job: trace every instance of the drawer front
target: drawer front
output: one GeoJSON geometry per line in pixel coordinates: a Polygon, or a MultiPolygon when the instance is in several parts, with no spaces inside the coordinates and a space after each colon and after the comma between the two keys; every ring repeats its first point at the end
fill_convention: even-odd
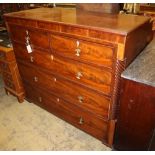
{"type": "Polygon", "coordinates": [[[104,66],[110,68],[114,67],[113,66],[114,58],[114,48],[110,48],[110,47],[99,44],[73,39],[68,38],[55,35],[51,35],[51,47],[53,51],[60,55],[66,56],[68,58],[75,59],[81,61],[87,62],[87,63],[96,65],[100,66],[104,66]]]}
{"type": "Polygon", "coordinates": [[[34,44],[34,46],[43,48],[48,49],[49,47],[50,42],[49,41],[49,34],[47,32],[39,31],[27,28],[22,27],[20,26],[10,25],[11,36],[13,40],[24,43],[25,44],[27,43],[27,39],[31,46],[33,47],[34,44]]]}
{"type": "Polygon", "coordinates": [[[86,86],[101,92],[102,93],[109,95],[111,90],[109,89],[111,88],[112,74],[108,71],[98,68],[97,68],[80,63],[72,61],[68,61],[57,56],[53,56],[53,59],[52,64],[50,67],[50,68],[53,72],[63,76],[74,81],[78,82],[78,83],[86,85],[86,86]]]}
{"type": "Polygon", "coordinates": [[[38,86],[49,91],[53,92],[55,95],[60,96],[69,102],[70,102],[88,111],[106,119],[108,119],[109,114],[110,102],[111,101],[110,98],[106,97],[95,92],[81,87],[79,85],[73,84],[70,82],[54,76],[53,75],[45,74],[44,72],[38,71],[31,66],[32,67],[28,66],[30,67],[20,64],[19,63],[19,68],[21,75],[25,81],[28,81],[36,87],[38,86]]]}
{"type": "Polygon", "coordinates": [[[36,86],[34,90],[34,86],[31,87],[28,83],[25,83],[25,86],[26,96],[35,103],[40,105],[46,109],[54,114],[70,123],[79,128],[90,134],[99,139],[103,141],[107,141],[108,125],[108,121],[103,121],[103,120],[98,118],[94,115],[86,112],[82,109],[63,100],[51,94],[49,94],[42,90],[39,90],[36,86]]]}
{"type": "Polygon", "coordinates": [[[111,88],[112,74],[109,70],[101,69],[103,68],[98,68],[91,66],[78,62],[65,59],[59,56],[53,55],[52,54],[37,50],[35,50],[30,54],[28,54],[24,48],[24,46],[22,50],[22,45],[18,46],[17,47],[15,43],[14,47],[17,58],[23,59],[36,65],[49,70],[56,74],[64,76],[66,78],[73,80],[77,82],[93,89],[96,89],[96,91],[100,91],[100,92],[105,94],[110,95],[111,91],[111,88]]]}

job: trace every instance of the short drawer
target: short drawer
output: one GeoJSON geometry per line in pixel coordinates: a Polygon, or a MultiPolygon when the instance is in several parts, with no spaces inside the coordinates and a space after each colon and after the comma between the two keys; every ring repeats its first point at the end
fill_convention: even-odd
{"type": "Polygon", "coordinates": [[[108,119],[109,115],[109,111],[110,107],[111,99],[95,92],[95,91],[88,89],[85,88],[78,85],[67,80],[65,80],[59,77],[57,77],[52,74],[48,74],[46,73],[33,68],[32,66],[22,65],[20,62],[19,66],[19,70],[22,77],[24,81],[27,81],[34,85],[34,87],[40,87],[49,91],[53,93],[57,96],[59,96],[65,100],[74,104],[103,118],[108,119]]]}
{"type": "Polygon", "coordinates": [[[68,58],[74,59],[80,61],[87,62],[87,63],[96,65],[100,66],[104,66],[112,69],[113,65],[115,54],[114,49],[115,51],[115,49],[109,46],[99,44],[85,41],[80,40],[71,38],[64,37],[56,35],[51,35],[51,47],[53,51],[60,55],[64,56],[68,58]]]}
{"type": "Polygon", "coordinates": [[[60,75],[71,80],[73,80],[79,83],[96,90],[107,95],[111,95],[111,90],[112,74],[111,70],[107,69],[100,68],[89,65],[75,61],[63,58],[63,57],[55,55],[42,51],[38,50],[34,50],[31,54],[27,53],[23,46],[21,45],[15,44],[14,47],[15,53],[17,57],[21,59],[41,67],[51,71],[56,74],[60,75]]]}
{"type": "Polygon", "coordinates": [[[46,92],[45,91],[33,86],[31,86],[27,83],[25,83],[25,85],[26,97],[35,103],[40,105],[52,113],[68,122],[86,132],[103,141],[107,142],[108,130],[108,121],[105,121],[96,117],[95,115],[88,113],[75,105],[71,104],[68,102],[64,101],[64,100],[46,92]]]}
{"type": "Polygon", "coordinates": [[[13,40],[24,43],[25,44],[27,43],[27,39],[28,41],[32,47],[34,46],[43,48],[48,49],[49,47],[50,42],[49,41],[49,35],[48,33],[43,31],[39,31],[32,29],[19,26],[14,25],[10,25],[11,36],[13,40]]]}

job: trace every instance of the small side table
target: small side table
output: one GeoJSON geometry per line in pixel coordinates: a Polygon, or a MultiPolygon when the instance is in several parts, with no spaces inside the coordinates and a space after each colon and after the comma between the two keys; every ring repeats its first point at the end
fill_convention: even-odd
{"type": "Polygon", "coordinates": [[[7,94],[11,94],[17,97],[18,100],[21,104],[24,100],[24,96],[25,96],[24,90],[22,84],[22,83],[18,69],[13,50],[12,48],[8,48],[6,47],[0,46],[0,66],[5,87],[4,85],[4,87],[7,94]]]}
{"type": "Polygon", "coordinates": [[[147,46],[131,65],[122,73],[121,85],[120,106],[118,119],[116,127],[115,137],[114,144],[114,149],[124,151],[132,151],[155,150],[155,37],[151,43],[147,46]]]}

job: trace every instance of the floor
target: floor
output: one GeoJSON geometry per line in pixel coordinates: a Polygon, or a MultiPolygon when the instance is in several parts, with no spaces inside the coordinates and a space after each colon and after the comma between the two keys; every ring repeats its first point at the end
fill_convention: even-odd
{"type": "Polygon", "coordinates": [[[0,150],[9,150],[7,151],[14,150],[51,150],[68,151],[68,150],[72,151],[76,150],[77,151],[84,150],[94,151],[92,150],[101,151],[109,151],[112,150],[101,143],[101,142],[89,135],[56,117],[48,112],[44,110],[32,103],[26,101],[22,104],[18,103],[16,98],[10,95],[8,96],[5,94],[1,77],[0,78],[0,150]]]}

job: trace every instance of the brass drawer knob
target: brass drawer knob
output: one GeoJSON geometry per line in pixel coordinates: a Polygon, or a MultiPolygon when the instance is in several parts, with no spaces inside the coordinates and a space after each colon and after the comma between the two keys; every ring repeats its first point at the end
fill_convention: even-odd
{"type": "Polygon", "coordinates": [[[39,102],[42,102],[42,97],[38,97],[39,102]]]}
{"type": "Polygon", "coordinates": [[[54,77],[53,79],[55,83],[57,81],[58,80],[54,77]]]}
{"type": "Polygon", "coordinates": [[[30,38],[31,37],[27,36],[26,35],[25,40],[29,42],[30,38]]]}
{"type": "Polygon", "coordinates": [[[81,50],[78,48],[76,49],[75,50],[76,53],[75,54],[76,56],[80,56],[81,50]]]}
{"type": "Polygon", "coordinates": [[[28,36],[25,37],[26,45],[27,47],[30,43],[30,37],[28,36]]]}
{"type": "Polygon", "coordinates": [[[78,96],[78,101],[81,103],[83,103],[84,98],[82,97],[84,96],[78,96]]]}
{"type": "Polygon", "coordinates": [[[32,51],[32,48],[30,44],[30,39],[29,32],[30,31],[26,30],[26,35],[25,39],[26,43],[25,42],[27,50],[28,53],[32,53],[33,49],[32,51]]]}
{"type": "Polygon", "coordinates": [[[51,56],[51,60],[53,61],[54,60],[54,56],[52,54],[51,56]]]}
{"type": "Polygon", "coordinates": [[[35,76],[34,79],[35,82],[38,82],[38,77],[35,76]]]}
{"type": "Polygon", "coordinates": [[[30,56],[30,62],[34,62],[34,57],[32,56],[30,56]]]}
{"type": "Polygon", "coordinates": [[[76,46],[75,53],[76,51],[75,55],[77,56],[80,56],[80,53],[81,51],[79,47],[80,43],[81,42],[77,40],[76,42],[76,46]]]}
{"type": "Polygon", "coordinates": [[[26,31],[26,35],[29,35],[29,31],[27,29],[26,31]]]}
{"type": "Polygon", "coordinates": [[[82,124],[80,125],[84,124],[84,121],[82,117],[80,117],[79,122],[79,124],[82,124]]]}
{"type": "Polygon", "coordinates": [[[79,47],[80,43],[81,42],[77,40],[76,42],[76,46],[79,47]]]}
{"type": "Polygon", "coordinates": [[[77,79],[81,79],[82,75],[83,76],[81,72],[77,72],[76,75],[76,76],[77,79]]]}
{"type": "Polygon", "coordinates": [[[29,39],[28,41],[27,39],[25,44],[26,46],[30,45],[29,39]]]}
{"type": "Polygon", "coordinates": [[[56,99],[58,103],[60,100],[59,98],[56,99]]]}

